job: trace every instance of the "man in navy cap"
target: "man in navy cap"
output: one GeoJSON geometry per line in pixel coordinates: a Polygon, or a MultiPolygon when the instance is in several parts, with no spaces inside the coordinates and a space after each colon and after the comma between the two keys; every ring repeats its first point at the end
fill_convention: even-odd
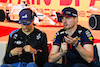
{"type": "Polygon", "coordinates": [[[43,66],[46,67],[91,67],[91,66],[93,59],[93,54],[94,56],[93,49],[93,43],[94,39],[90,31],[87,29],[79,25],[77,25],[78,21],[78,15],[77,10],[71,7],[67,7],[62,10],[62,14],[58,17],[60,17],[63,19],[61,20],[64,26],[64,28],[59,31],[55,34],[53,42],[53,47],[52,45],[51,51],[49,55],[49,63],[47,63],[43,66]],[[62,64],[54,63],[57,61],[61,58],[62,56],[62,64]]]}
{"type": "Polygon", "coordinates": [[[43,67],[44,63],[47,62],[48,62],[48,54],[47,41],[47,37],[45,33],[35,28],[33,24],[34,24],[34,18],[33,13],[31,9],[26,8],[26,9],[21,10],[21,13],[20,11],[19,16],[20,18],[18,23],[21,24],[21,28],[13,31],[13,32],[10,33],[9,38],[7,49],[6,56],[5,54],[4,60],[4,64],[0,66],[3,67],[38,67],[36,66],[41,67],[43,67]]]}

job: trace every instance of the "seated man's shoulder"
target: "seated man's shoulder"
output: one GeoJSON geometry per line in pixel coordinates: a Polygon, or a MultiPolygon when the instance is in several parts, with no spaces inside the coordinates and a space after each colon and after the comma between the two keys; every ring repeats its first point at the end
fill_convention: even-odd
{"type": "Polygon", "coordinates": [[[15,30],[14,30],[9,34],[11,38],[13,35],[13,34],[17,33],[20,29],[17,29],[15,30]]]}
{"type": "Polygon", "coordinates": [[[35,30],[37,33],[46,34],[46,33],[40,30],[35,28],[35,30]]]}

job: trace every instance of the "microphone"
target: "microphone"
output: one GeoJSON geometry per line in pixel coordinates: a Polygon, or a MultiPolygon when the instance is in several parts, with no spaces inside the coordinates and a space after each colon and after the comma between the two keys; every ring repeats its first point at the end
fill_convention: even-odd
{"type": "MultiPolygon", "coordinates": [[[[61,40],[62,44],[64,42],[66,42],[64,36],[66,36],[67,38],[68,35],[66,30],[64,31],[60,34],[61,36],[61,40]]],[[[62,61],[66,64],[67,63],[66,58],[66,54],[65,54],[62,59],[65,61],[62,61]]]]}
{"type": "Polygon", "coordinates": [[[66,42],[64,36],[66,36],[67,38],[68,35],[66,31],[62,31],[64,32],[61,34],[61,40],[62,44],[64,42],[66,42]]]}

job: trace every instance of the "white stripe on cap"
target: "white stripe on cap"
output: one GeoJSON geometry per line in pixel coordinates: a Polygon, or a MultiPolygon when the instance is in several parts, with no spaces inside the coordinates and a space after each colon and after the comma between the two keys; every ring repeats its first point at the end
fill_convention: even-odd
{"type": "Polygon", "coordinates": [[[77,14],[72,13],[73,16],[77,16],[77,14]]]}

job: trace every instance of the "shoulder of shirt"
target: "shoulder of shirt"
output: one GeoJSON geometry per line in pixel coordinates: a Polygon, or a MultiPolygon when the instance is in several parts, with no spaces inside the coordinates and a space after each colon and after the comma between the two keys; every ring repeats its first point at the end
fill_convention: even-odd
{"type": "Polygon", "coordinates": [[[14,36],[12,35],[16,33],[21,29],[17,29],[13,31],[9,34],[10,37],[14,36]]]}
{"type": "Polygon", "coordinates": [[[64,33],[65,29],[63,29],[65,28],[61,29],[57,32],[56,32],[55,36],[57,36],[63,33],[64,33]]]}
{"type": "Polygon", "coordinates": [[[78,25],[78,30],[83,30],[84,31],[88,30],[88,29],[80,25],[78,25]]]}
{"type": "Polygon", "coordinates": [[[63,29],[61,29],[58,31],[59,33],[65,31],[64,27],[63,29]]]}
{"type": "Polygon", "coordinates": [[[36,28],[34,28],[35,30],[35,32],[45,34],[44,32],[36,28]]]}

